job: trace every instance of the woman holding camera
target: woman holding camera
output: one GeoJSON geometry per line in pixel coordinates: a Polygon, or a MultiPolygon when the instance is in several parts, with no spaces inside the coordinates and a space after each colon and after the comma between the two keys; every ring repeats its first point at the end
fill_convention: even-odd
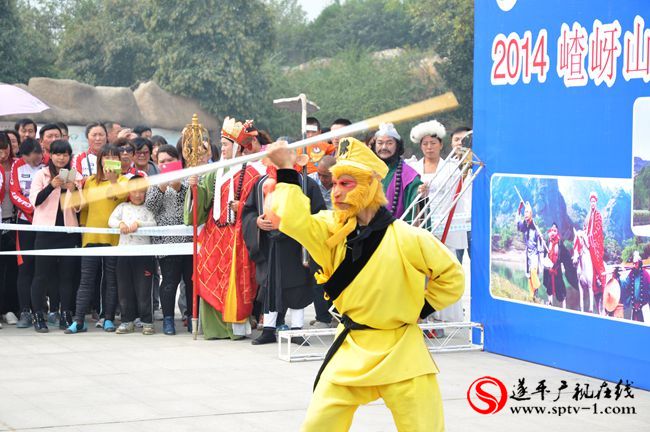
{"type": "MultiPolygon", "coordinates": [[[[34,207],[33,224],[45,226],[78,227],[77,213],[80,207],[74,208],[69,205],[81,184],[82,177],[74,170],[70,171],[72,152],[69,142],[62,140],[55,140],[50,147],[50,158],[47,166],[37,172],[31,185],[29,199],[34,207]]],[[[74,306],[75,293],[78,282],[79,257],[66,255],[54,256],[35,256],[35,269],[31,289],[31,298],[34,311],[33,325],[36,331],[40,333],[48,332],[44,312],[45,298],[48,286],[60,294],[61,316],[59,326],[62,330],[72,324],[72,310],[74,306]]],[[[79,234],[71,234],[63,232],[38,231],[35,235],[34,249],[74,248],[79,246],[80,240],[79,234]]]]}

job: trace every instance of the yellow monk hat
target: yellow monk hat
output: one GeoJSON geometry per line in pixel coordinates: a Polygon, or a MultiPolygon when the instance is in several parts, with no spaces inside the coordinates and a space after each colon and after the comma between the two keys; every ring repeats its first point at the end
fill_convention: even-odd
{"type": "Polygon", "coordinates": [[[388,166],[363,142],[351,137],[348,137],[340,139],[336,157],[337,161],[335,165],[341,167],[350,166],[376,174],[383,179],[388,174],[388,166]]]}

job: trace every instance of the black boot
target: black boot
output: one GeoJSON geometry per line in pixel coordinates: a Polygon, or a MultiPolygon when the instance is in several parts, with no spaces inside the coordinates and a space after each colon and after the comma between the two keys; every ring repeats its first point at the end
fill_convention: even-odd
{"type": "Polygon", "coordinates": [[[71,311],[63,311],[60,318],[59,327],[61,330],[65,330],[70,326],[72,325],[73,321],[73,315],[71,311]]]}
{"type": "MultiPolygon", "coordinates": [[[[291,337],[291,343],[292,343],[303,346],[310,346],[310,344],[305,338],[297,336],[293,336],[295,337],[291,337]]],[[[291,330],[303,330],[300,328],[291,328],[291,330]]]]}
{"type": "Polygon", "coordinates": [[[45,333],[49,332],[46,321],[42,312],[36,312],[34,315],[33,319],[33,323],[35,331],[39,333],[45,333]]]}
{"type": "Polygon", "coordinates": [[[252,341],[252,345],[260,345],[272,343],[276,343],[275,328],[269,327],[264,327],[262,332],[260,336],[252,341]]]}

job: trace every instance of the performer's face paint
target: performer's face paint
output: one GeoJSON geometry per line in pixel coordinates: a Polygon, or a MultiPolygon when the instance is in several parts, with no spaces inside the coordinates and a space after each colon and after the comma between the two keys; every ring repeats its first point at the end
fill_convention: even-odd
{"type": "Polygon", "coordinates": [[[249,154],[253,154],[258,152],[261,151],[261,145],[257,138],[255,137],[251,137],[250,140],[250,149],[246,148],[244,149],[243,154],[247,155],[249,154]]]}
{"type": "Polygon", "coordinates": [[[595,210],[596,208],[597,203],[597,199],[595,198],[591,198],[590,201],[590,206],[592,210],[595,210]]]}
{"type": "Polygon", "coordinates": [[[549,240],[553,240],[557,237],[558,233],[557,227],[553,226],[548,230],[548,234],[549,240]]]}
{"type": "Polygon", "coordinates": [[[377,154],[382,160],[386,160],[391,158],[395,154],[397,150],[397,143],[395,139],[389,136],[378,136],[375,142],[375,149],[377,154]]]}
{"type": "Polygon", "coordinates": [[[349,175],[342,175],[341,177],[333,180],[332,193],[332,198],[335,209],[345,215],[344,218],[350,217],[356,215],[360,210],[358,197],[359,191],[365,188],[358,188],[357,180],[353,177],[349,175]]]}

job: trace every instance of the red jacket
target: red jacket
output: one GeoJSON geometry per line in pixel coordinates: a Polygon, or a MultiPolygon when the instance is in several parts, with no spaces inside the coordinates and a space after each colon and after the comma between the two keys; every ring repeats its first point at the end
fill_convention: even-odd
{"type": "Polygon", "coordinates": [[[10,198],[17,210],[17,215],[18,219],[22,219],[31,223],[34,210],[34,208],[28,197],[30,193],[31,185],[35,174],[44,166],[43,164],[33,167],[25,162],[23,159],[18,159],[12,164],[10,183],[10,198]]]}
{"type": "Polygon", "coordinates": [[[97,174],[97,156],[87,151],[81,153],[74,156],[72,162],[72,166],[85,178],[89,177],[93,175],[97,174]]]}

